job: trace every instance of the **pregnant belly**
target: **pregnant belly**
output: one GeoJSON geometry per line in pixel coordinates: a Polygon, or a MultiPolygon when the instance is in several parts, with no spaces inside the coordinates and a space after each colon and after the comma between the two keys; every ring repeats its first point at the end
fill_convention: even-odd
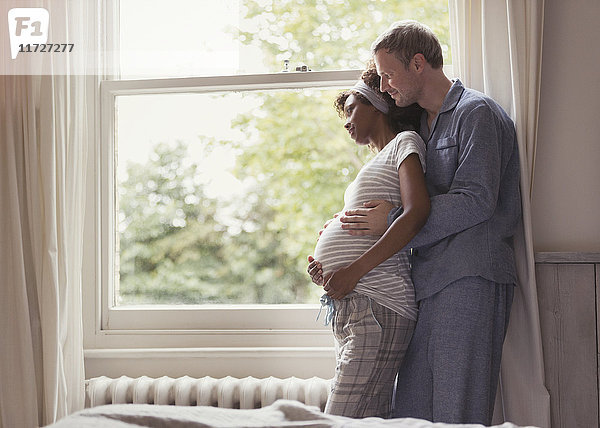
{"type": "Polygon", "coordinates": [[[373,245],[377,239],[373,237],[365,236],[353,236],[341,228],[341,222],[336,217],[323,232],[319,238],[313,254],[314,258],[322,264],[324,276],[350,264],[359,257],[373,245]]]}

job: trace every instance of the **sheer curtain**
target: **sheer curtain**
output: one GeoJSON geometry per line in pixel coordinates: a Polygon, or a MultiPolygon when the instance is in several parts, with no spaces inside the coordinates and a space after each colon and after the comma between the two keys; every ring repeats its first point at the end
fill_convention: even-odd
{"type": "MultiPolygon", "coordinates": [[[[0,292],[0,380],[0,428],[29,427],[48,424],[84,406],[84,377],[82,335],[81,275],[84,208],[84,192],[88,139],[88,95],[85,76],[73,74],[83,71],[81,60],[95,47],[89,33],[95,29],[94,2],[51,1],[28,2],[27,7],[44,7],[49,11],[51,24],[48,42],[74,42],[79,55],[47,57],[41,61],[51,74],[35,74],[39,69],[28,69],[29,75],[0,75],[0,247],[0,271],[3,277],[0,292]]],[[[2,58],[10,58],[4,50],[2,58]]]]}
{"type": "Polygon", "coordinates": [[[450,10],[453,64],[455,74],[467,86],[488,94],[502,105],[515,122],[520,150],[523,221],[515,241],[518,279],[503,356],[499,394],[496,407],[496,417],[521,425],[532,425],[550,428],[550,413],[549,394],[544,385],[544,371],[535,275],[530,206],[538,122],[544,0],[449,0],[450,10]]]}

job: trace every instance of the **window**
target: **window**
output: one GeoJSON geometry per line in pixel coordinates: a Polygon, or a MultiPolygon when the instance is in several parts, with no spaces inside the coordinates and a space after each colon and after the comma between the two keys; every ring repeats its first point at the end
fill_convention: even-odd
{"type": "Polygon", "coordinates": [[[337,0],[232,0],[215,2],[210,0],[123,0],[105,5],[107,47],[104,63],[108,75],[101,83],[100,145],[93,150],[97,172],[92,191],[96,216],[95,291],[89,299],[93,332],[88,334],[88,347],[176,347],[261,346],[330,347],[330,330],[317,321],[319,289],[311,284],[306,273],[306,256],[312,252],[319,228],[332,214],[342,208],[344,190],[370,154],[350,143],[331,104],[338,90],[352,86],[370,55],[370,42],[395,19],[411,18],[427,23],[440,35],[443,47],[449,46],[447,0],[390,2],[381,0],[350,4],[337,0]]]}
{"type": "Polygon", "coordinates": [[[114,305],[149,304],[285,304],[318,302],[318,289],[309,283],[304,266],[305,255],[311,253],[323,216],[312,213],[332,213],[343,205],[342,196],[345,188],[362,163],[355,147],[344,140],[338,118],[330,105],[335,91],[312,88],[304,89],[255,90],[148,95],[119,95],[115,97],[117,120],[115,125],[117,208],[116,251],[114,305]],[[285,111],[286,106],[294,106],[295,121],[286,115],[272,117],[266,130],[260,122],[278,111],[285,111]],[[319,112],[319,123],[303,123],[310,112],[319,112]],[[138,121],[140,111],[144,111],[143,122],[138,121]]]}
{"type": "MultiPolygon", "coordinates": [[[[210,324],[233,328],[240,323],[237,315],[245,312],[251,319],[260,320],[258,313],[271,312],[254,327],[271,329],[278,314],[285,314],[278,324],[321,330],[314,320],[318,307],[319,289],[310,283],[305,271],[305,256],[311,253],[319,229],[324,221],[343,204],[343,190],[362,164],[361,153],[345,140],[340,120],[331,106],[336,87],[347,87],[357,79],[358,71],[289,73],[195,78],[176,79],[107,81],[102,84],[105,107],[102,121],[110,136],[102,146],[103,171],[111,171],[100,183],[104,190],[105,242],[103,253],[106,279],[103,325],[106,329],[184,327],[195,321],[204,329],[210,324]],[[170,311],[179,314],[169,321],[161,316],[139,316],[143,313],[165,314],[170,311]],[[290,308],[303,314],[304,323],[288,315],[290,308]],[[316,113],[320,121],[306,121],[316,113]],[[326,212],[326,216],[315,216],[313,212],[326,212]]],[[[244,316],[242,323],[247,327],[253,323],[244,316]]]]}

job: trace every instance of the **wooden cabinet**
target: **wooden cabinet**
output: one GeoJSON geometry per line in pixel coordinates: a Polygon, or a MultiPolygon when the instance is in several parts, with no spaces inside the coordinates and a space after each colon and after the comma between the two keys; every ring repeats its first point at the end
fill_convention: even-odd
{"type": "Polygon", "coordinates": [[[550,393],[551,405],[551,419],[553,428],[598,427],[600,406],[599,395],[599,366],[600,320],[598,314],[600,310],[598,291],[600,284],[600,253],[536,253],[536,278],[544,358],[546,386],[550,393]]]}

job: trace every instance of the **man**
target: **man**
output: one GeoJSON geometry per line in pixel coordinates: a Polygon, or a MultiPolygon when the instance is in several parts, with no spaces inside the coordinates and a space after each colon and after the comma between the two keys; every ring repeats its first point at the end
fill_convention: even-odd
{"type": "MultiPolygon", "coordinates": [[[[507,328],[516,277],[512,239],[521,214],[520,207],[518,150],[514,124],[500,106],[487,96],[463,86],[459,80],[451,81],[443,74],[441,46],[430,28],[414,21],[402,21],[394,24],[373,43],[372,50],[378,73],[381,77],[381,90],[388,92],[399,107],[417,103],[425,109],[421,122],[420,133],[427,145],[426,184],[431,200],[430,216],[426,224],[405,248],[413,248],[412,274],[419,311],[417,326],[398,376],[394,409],[394,417],[415,417],[439,422],[491,424],[503,342],[507,328]]],[[[349,211],[340,219],[351,235],[382,234],[398,214],[386,201],[372,201],[363,208],[349,211]]],[[[318,283],[318,263],[312,262],[308,268],[314,281],[318,283]]],[[[328,283],[324,286],[334,290],[337,285],[328,283]]]]}

